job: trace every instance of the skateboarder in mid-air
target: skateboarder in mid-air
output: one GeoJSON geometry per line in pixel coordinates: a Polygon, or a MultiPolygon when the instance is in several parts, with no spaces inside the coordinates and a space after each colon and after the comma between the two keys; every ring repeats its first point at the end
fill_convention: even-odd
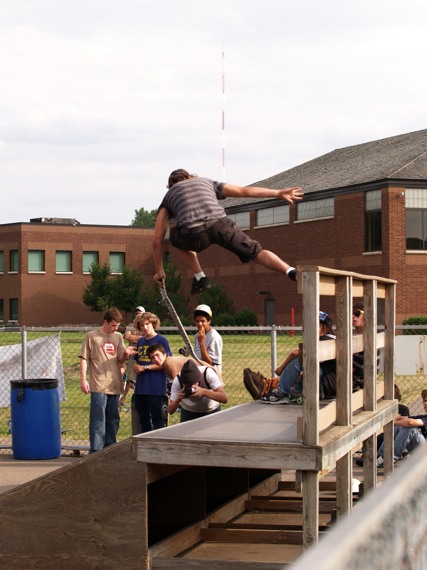
{"type": "Polygon", "coordinates": [[[168,191],[164,197],[157,214],[153,244],[153,253],[156,269],[155,280],[160,284],[165,278],[163,263],[163,242],[172,218],[176,224],[170,231],[170,242],[178,250],[186,267],[192,270],[194,275],[191,288],[191,294],[197,294],[211,286],[200,265],[197,254],[212,245],[216,244],[236,254],[243,263],[253,261],[275,271],[286,274],[293,280],[296,280],[296,270],[271,251],[263,249],[259,242],[253,240],[237,227],[231,219],[227,217],[224,208],[218,201],[227,197],[279,198],[292,204],[303,199],[303,190],[298,187],[275,189],[249,186],[245,187],[213,181],[209,179],[190,174],[185,169],[177,169],[170,174],[168,182],[168,191]]]}

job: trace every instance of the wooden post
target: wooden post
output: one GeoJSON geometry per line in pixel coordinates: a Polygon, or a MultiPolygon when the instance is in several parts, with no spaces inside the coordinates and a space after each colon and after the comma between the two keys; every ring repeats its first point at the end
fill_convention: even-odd
{"type": "MultiPolygon", "coordinates": [[[[303,360],[304,364],[303,403],[303,444],[309,446],[317,446],[319,441],[319,357],[318,353],[319,337],[319,271],[303,273],[303,323],[304,337],[303,360]]],[[[318,509],[319,499],[318,476],[317,472],[308,471],[303,473],[303,517],[304,523],[303,542],[305,549],[318,539],[318,509]]]]}
{"type": "MultiPolygon", "coordinates": [[[[395,284],[386,285],[386,292],[384,312],[385,337],[384,356],[384,379],[385,399],[394,399],[394,350],[395,328],[395,296],[396,288],[395,284]]],[[[394,426],[392,421],[384,427],[384,475],[386,476],[393,471],[394,457],[394,426]]]]}
{"type": "MultiPolygon", "coordinates": [[[[337,372],[337,392],[336,401],[337,405],[336,418],[336,424],[342,426],[350,426],[352,421],[351,397],[352,391],[352,281],[349,276],[336,278],[336,350],[337,372]]],[[[348,453],[336,463],[336,474],[337,514],[341,515],[348,512],[352,509],[352,455],[348,453]]]]}

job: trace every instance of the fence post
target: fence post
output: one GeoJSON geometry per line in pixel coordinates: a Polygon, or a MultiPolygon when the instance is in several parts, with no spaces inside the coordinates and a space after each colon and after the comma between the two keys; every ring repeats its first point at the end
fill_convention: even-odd
{"type": "Polygon", "coordinates": [[[271,328],[271,376],[275,378],[275,371],[277,367],[277,336],[276,325],[272,325],[271,328]]]}
{"type": "Polygon", "coordinates": [[[22,327],[21,334],[21,353],[22,369],[21,376],[24,381],[27,377],[27,332],[25,328],[26,327],[22,327]]]}

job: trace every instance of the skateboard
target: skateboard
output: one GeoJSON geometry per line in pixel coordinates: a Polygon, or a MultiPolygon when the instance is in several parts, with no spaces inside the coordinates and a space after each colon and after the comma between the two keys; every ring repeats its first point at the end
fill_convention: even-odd
{"type": "Polygon", "coordinates": [[[161,294],[161,298],[157,302],[158,305],[163,306],[168,310],[169,314],[178,330],[184,342],[184,347],[179,350],[179,353],[184,356],[190,356],[194,359],[201,364],[204,364],[195,354],[193,346],[183,325],[172,303],[167,294],[166,286],[164,279],[159,285],[159,289],[161,294]]]}
{"type": "Polygon", "coordinates": [[[297,405],[302,405],[303,401],[303,397],[301,396],[297,396],[299,397],[286,397],[276,402],[267,402],[262,400],[258,400],[259,402],[263,404],[276,405],[288,405],[292,404],[297,405]]]}

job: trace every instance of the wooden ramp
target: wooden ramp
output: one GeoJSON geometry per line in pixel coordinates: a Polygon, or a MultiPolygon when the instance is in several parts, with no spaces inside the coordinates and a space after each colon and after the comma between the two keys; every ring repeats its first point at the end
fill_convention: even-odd
{"type": "Polygon", "coordinates": [[[33,568],[54,569],[87,569],[98,568],[116,570],[120,568],[132,569],[140,568],[143,554],[144,529],[140,522],[145,518],[146,508],[141,490],[140,471],[131,448],[131,440],[128,439],[106,449],[0,495],[0,568],[29,569],[33,568]]]}

